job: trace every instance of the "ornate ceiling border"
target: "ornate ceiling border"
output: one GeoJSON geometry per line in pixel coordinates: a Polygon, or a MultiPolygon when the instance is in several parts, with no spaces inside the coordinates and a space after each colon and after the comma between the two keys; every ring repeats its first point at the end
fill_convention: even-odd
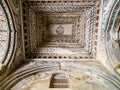
{"type": "MultiPolygon", "coordinates": [[[[96,57],[97,46],[98,32],[99,27],[98,29],[99,24],[98,20],[99,21],[100,4],[100,2],[95,2],[97,1],[93,2],[95,1],[90,1],[89,4],[86,0],[83,5],[83,2],[81,6],[81,7],[86,8],[87,7],[91,7],[95,6],[95,11],[92,11],[97,15],[94,16],[95,22],[92,24],[96,27],[93,28],[94,29],[93,33],[94,33],[92,38],[95,40],[91,41],[94,43],[91,45],[95,46],[90,50],[88,50],[94,52],[93,56],[96,57]]],[[[70,6],[73,2],[76,2],[77,4],[74,8],[77,6],[78,7],[80,2],[81,2],[80,0],[79,4],[78,1],[53,1],[55,0],[51,1],[36,1],[37,3],[36,2],[35,4],[32,3],[33,4],[33,6],[30,8],[33,8],[34,7],[35,10],[34,4],[36,6],[38,2],[40,4],[42,5],[40,8],[44,8],[44,5],[45,3],[49,5],[49,2],[51,3],[52,2],[54,4],[58,2],[60,6],[64,3],[62,2],[65,2],[65,6],[66,5],[70,6]]],[[[23,2],[22,1],[23,5],[23,13],[25,13],[26,12],[24,6],[25,5],[29,5],[30,2],[31,4],[31,2],[32,1],[35,2],[32,0],[31,0],[26,3],[26,4],[23,2]]],[[[31,36],[27,35],[27,31],[28,33],[27,29],[26,31],[27,27],[25,27],[24,32],[24,38],[27,38],[31,36]]],[[[29,53],[26,54],[26,50],[27,51],[29,51],[31,50],[27,48],[29,47],[25,48],[25,53],[26,55],[25,56],[27,55],[28,56],[31,54],[29,53]]],[[[28,45],[30,42],[27,42],[26,39],[24,43],[28,45]]],[[[23,19],[28,19],[25,17],[27,16],[23,14],[23,19]]],[[[29,24],[24,24],[26,26],[29,24]]],[[[91,26],[88,28],[92,28],[91,26]]],[[[27,1],[24,1],[26,2],[27,2],[27,1]]],[[[39,6],[37,7],[39,8],[39,6]]],[[[74,4],[73,5],[74,7],[74,4]]]]}
{"type": "Polygon", "coordinates": [[[0,3],[3,9],[7,20],[8,28],[8,35],[9,33],[8,41],[8,45],[6,46],[7,48],[6,52],[4,53],[6,53],[4,57],[2,58],[1,62],[2,66],[1,64],[2,68],[6,67],[10,67],[9,66],[11,63],[13,59],[15,53],[16,45],[15,43],[16,39],[16,34],[15,27],[14,27],[12,15],[10,10],[9,6],[5,0],[1,0],[0,3]]]}

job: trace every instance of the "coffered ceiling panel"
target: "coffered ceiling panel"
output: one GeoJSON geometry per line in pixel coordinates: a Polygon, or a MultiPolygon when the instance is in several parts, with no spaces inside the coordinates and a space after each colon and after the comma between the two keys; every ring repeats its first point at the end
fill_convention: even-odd
{"type": "Polygon", "coordinates": [[[22,3],[23,9],[22,8],[23,14],[23,20],[24,38],[25,54],[26,58],[50,58],[70,58],[76,59],[85,58],[95,58],[96,53],[97,37],[98,17],[99,19],[98,13],[99,15],[99,2],[97,1],[93,2],[93,1],[90,2],[86,1],[82,3],[78,1],[36,1],[28,0],[30,1],[25,1],[22,3]]]}

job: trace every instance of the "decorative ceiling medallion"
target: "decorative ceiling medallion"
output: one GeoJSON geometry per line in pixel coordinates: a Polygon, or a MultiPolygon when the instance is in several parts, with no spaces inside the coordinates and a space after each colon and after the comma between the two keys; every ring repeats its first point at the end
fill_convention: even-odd
{"type": "Polygon", "coordinates": [[[64,32],[64,27],[62,27],[61,25],[57,27],[56,32],[58,35],[62,35],[64,32]]]}

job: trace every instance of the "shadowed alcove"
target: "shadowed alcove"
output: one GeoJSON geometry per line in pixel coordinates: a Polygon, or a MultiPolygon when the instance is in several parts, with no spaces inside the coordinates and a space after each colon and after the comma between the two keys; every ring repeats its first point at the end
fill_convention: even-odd
{"type": "Polygon", "coordinates": [[[62,73],[56,73],[52,75],[50,83],[50,88],[70,88],[70,83],[68,77],[66,77],[66,75],[62,73]]]}

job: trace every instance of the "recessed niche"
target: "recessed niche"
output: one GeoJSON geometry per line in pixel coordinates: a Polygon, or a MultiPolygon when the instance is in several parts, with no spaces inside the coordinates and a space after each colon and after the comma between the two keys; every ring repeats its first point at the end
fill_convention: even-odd
{"type": "Polygon", "coordinates": [[[56,73],[52,75],[49,88],[70,88],[70,82],[68,78],[67,76],[66,78],[66,75],[62,73],[56,73]]]}

